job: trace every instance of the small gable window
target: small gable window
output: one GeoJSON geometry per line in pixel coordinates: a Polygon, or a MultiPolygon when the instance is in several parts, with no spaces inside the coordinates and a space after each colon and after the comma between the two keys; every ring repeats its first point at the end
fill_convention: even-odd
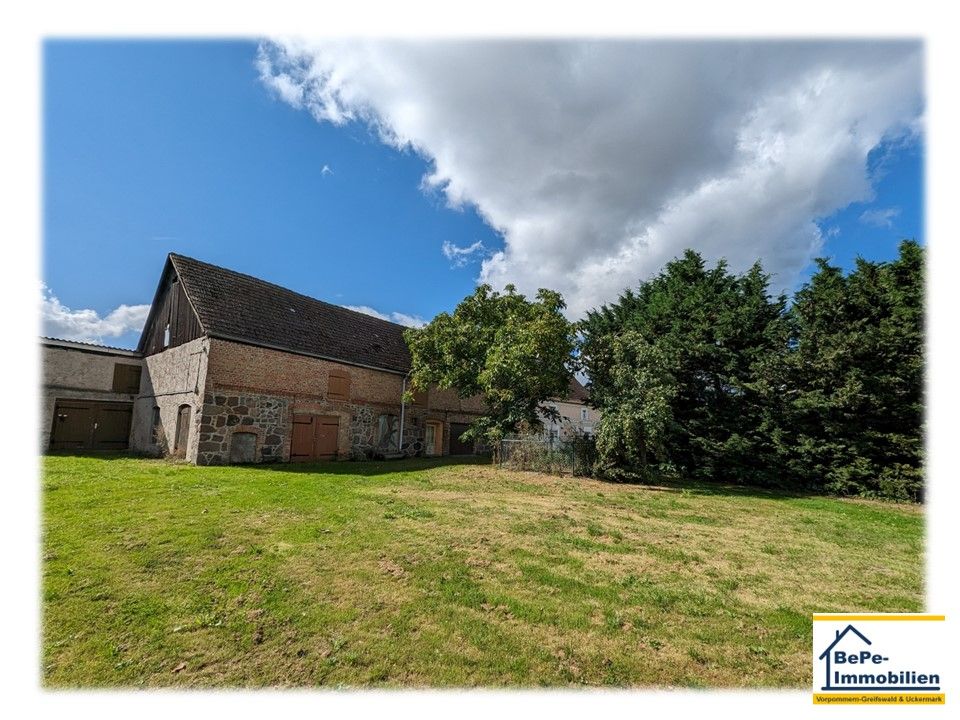
{"type": "Polygon", "coordinates": [[[328,399],[333,400],[346,401],[350,399],[350,377],[347,372],[340,370],[331,370],[328,377],[328,399]]]}

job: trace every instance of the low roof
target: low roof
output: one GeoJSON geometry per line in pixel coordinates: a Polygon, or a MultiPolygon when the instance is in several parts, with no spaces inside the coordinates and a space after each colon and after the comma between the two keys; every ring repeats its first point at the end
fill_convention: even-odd
{"type": "Polygon", "coordinates": [[[409,352],[403,337],[404,326],[318,300],[257,278],[171,252],[169,257],[197,314],[203,330],[211,336],[404,373],[410,368],[409,352]]]}
{"type": "Polygon", "coordinates": [[[84,341],[70,340],[40,336],[41,345],[52,347],[58,347],[68,349],[72,349],[101,354],[122,356],[126,357],[141,358],[142,356],[139,352],[126,348],[121,348],[84,341]]]}

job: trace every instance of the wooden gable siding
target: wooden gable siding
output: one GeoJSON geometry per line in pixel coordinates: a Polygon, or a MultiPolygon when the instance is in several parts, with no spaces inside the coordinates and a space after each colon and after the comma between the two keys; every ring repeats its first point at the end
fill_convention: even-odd
{"type": "Polygon", "coordinates": [[[175,272],[170,272],[164,280],[164,286],[156,302],[156,307],[148,325],[144,331],[144,343],[142,349],[143,355],[152,355],[169,348],[178,346],[197,338],[204,333],[179,280],[175,272]],[[167,323],[170,328],[169,344],[164,347],[164,336],[167,323]]]}

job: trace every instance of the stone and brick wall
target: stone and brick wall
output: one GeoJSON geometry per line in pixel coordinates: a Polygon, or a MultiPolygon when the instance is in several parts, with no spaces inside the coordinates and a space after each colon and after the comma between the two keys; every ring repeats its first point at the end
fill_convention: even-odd
{"type": "Polygon", "coordinates": [[[289,457],[289,425],[292,420],[290,411],[291,403],[288,397],[249,392],[240,392],[222,390],[205,392],[199,428],[197,463],[202,465],[219,464],[235,461],[270,462],[281,461],[289,457]],[[234,433],[253,433],[256,437],[252,458],[242,457],[233,446],[234,433]]]}
{"type": "MultiPolygon", "coordinates": [[[[237,432],[252,432],[256,437],[254,462],[289,461],[293,416],[301,413],[339,417],[338,458],[362,457],[377,449],[380,416],[386,414],[399,418],[403,380],[402,375],[213,338],[209,340],[209,352],[202,406],[199,410],[198,443],[195,461],[201,464],[222,464],[231,462],[232,435],[237,432]],[[331,372],[349,377],[349,395],[344,398],[332,396],[329,390],[331,372]]],[[[426,394],[425,403],[405,406],[404,443],[423,439],[427,419],[444,422],[443,453],[449,452],[449,422],[470,423],[477,415],[483,404],[473,398],[462,400],[454,392],[432,389],[426,394]]]]}
{"type": "MultiPolygon", "coordinates": [[[[380,442],[380,416],[390,415],[398,426],[403,375],[217,339],[203,337],[143,358],[131,353],[121,356],[44,347],[44,410],[43,448],[49,443],[49,419],[56,396],[134,401],[130,446],[134,452],[157,456],[175,455],[199,464],[223,464],[231,462],[289,462],[293,415],[301,413],[339,417],[338,458],[359,458],[389,449],[380,442]],[[143,364],[139,395],[119,395],[112,392],[114,363],[143,364]],[[179,412],[184,405],[190,408],[186,447],[174,448],[179,412]],[[331,373],[349,376],[349,394],[344,397],[329,393],[331,373]],[[154,428],[154,408],[159,408],[159,425],[154,428]],[[236,433],[250,433],[237,440],[236,433]]],[[[455,392],[432,388],[404,409],[403,443],[423,441],[428,420],[443,423],[443,455],[450,452],[450,423],[471,423],[483,409],[478,398],[460,399],[455,392]]]]}

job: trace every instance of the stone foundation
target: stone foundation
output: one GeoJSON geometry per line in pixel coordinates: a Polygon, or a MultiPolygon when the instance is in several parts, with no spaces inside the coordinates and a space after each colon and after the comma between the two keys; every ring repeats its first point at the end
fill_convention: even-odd
{"type": "MultiPolygon", "coordinates": [[[[215,388],[205,394],[199,418],[196,463],[202,465],[226,464],[237,461],[260,463],[289,461],[293,416],[297,413],[338,416],[340,420],[338,455],[341,459],[365,459],[385,450],[379,444],[380,416],[386,414],[399,419],[400,408],[351,403],[335,403],[312,400],[299,400],[295,397],[232,389],[215,388]],[[235,442],[233,436],[237,433],[249,433],[235,442]]],[[[449,453],[449,422],[468,422],[474,418],[470,415],[432,412],[415,406],[406,408],[403,435],[404,444],[424,440],[426,420],[445,421],[443,454],[449,453]]]]}

